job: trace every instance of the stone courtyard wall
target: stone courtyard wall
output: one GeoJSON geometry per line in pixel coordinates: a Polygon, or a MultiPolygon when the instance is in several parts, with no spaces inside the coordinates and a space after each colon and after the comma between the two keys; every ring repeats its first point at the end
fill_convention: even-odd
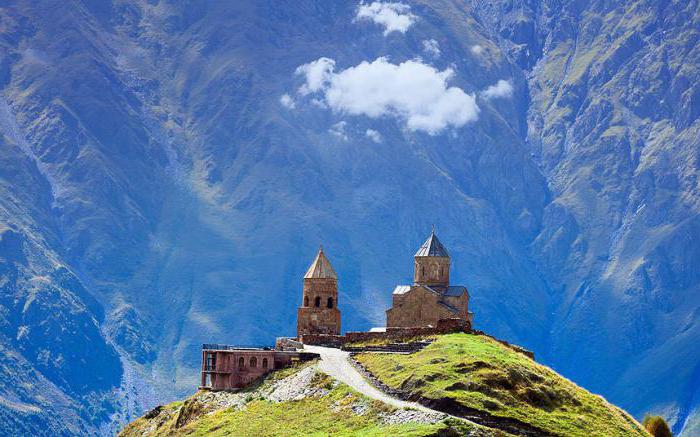
{"type": "Polygon", "coordinates": [[[295,351],[303,348],[303,344],[295,338],[285,337],[280,337],[276,339],[275,349],[281,351],[295,351]]]}
{"type": "MultiPolygon", "coordinates": [[[[300,340],[302,344],[342,348],[346,345],[352,343],[361,343],[370,342],[376,340],[387,340],[397,342],[405,341],[417,337],[462,332],[486,336],[516,351],[525,355],[534,360],[535,358],[533,352],[519,346],[494,337],[478,330],[472,330],[470,322],[462,319],[454,318],[439,320],[436,327],[396,328],[387,328],[387,332],[348,332],[344,335],[304,335],[300,340]]],[[[294,341],[295,346],[300,342],[294,341]]]]}
{"type": "Polygon", "coordinates": [[[407,340],[415,337],[460,332],[472,332],[470,323],[466,320],[454,318],[439,320],[434,327],[392,328],[387,328],[386,332],[348,332],[344,335],[303,335],[301,339],[302,343],[310,345],[319,345],[337,347],[341,347],[347,343],[366,342],[376,340],[387,340],[398,341],[407,340]]]}

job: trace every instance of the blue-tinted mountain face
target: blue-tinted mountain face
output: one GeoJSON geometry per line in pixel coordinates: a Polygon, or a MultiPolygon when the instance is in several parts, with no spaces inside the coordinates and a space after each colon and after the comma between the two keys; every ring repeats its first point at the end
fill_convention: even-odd
{"type": "Polygon", "coordinates": [[[201,342],[262,343],[293,332],[303,273],[321,242],[339,276],[343,329],[364,329],[382,323],[394,284],[411,281],[412,255],[434,225],[453,258],[453,282],[469,286],[477,327],[534,350],[541,361],[637,415],[660,411],[689,434],[700,425],[700,272],[699,125],[700,13],[696,2],[446,1],[411,2],[409,8],[359,10],[356,3],[326,2],[17,1],[0,7],[0,344],[2,348],[0,429],[51,430],[57,433],[89,432],[121,421],[155,403],[193,391],[201,342]]]}

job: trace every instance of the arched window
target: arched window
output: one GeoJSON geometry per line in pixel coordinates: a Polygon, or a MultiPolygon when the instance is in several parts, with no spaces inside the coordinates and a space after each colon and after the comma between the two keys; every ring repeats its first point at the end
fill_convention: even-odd
{"type": "Polygon", "coordinates": [[[240,357],[238,361],[238,365],[239,369],[243,369],[245,365],[245,361],[243,357],[240,357]]]}
{"type": "Polygon", "coordinates": [[[327,308],[332,309],[333,307],[333,298],[331,297],[330,296],[327,300],[327,308]]]}
{"type": "Polygon", "coordinates": [[[309,306],[309,301],[308,296],[304,296],[304,306],[307,307],[309,306]]]}
{"type": "Polygon", "coordinates": [[[421,277],[425,277],[425,267],[423,266],[421,266],[421,277]]]}
{"type": "Polygon", "coordinates": [[[320,307],[321,299],[320,297],[316,297],[315,300],[315,307],[320,307]]]}
{"type": "Polygon", "coordinates": [[[263,358],[262,363],[262,367],[265,369],[269,368],[268,367],[268,360],[267,358],[263,358]]]}
{"type": "Polygon", "coordinates": [[[251,357],[250,360],[250,367],[253,368],[257,367],[257,358],[255,357],[251,357]]]}

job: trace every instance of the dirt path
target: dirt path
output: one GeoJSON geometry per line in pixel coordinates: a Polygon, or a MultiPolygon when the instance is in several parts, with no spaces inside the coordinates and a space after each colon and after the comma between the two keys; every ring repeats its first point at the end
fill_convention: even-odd
{"type": "Polygon", "coordinates": [[[321,358],[318,366],[321,371],[342,382],[359,392],[368,397],[398,408],[413,409],[428,413],[436,414],[447,416],[445,413],[428,408],[420,404],[413,402],[409,402],[390,396],[379,390],[368,382],[363,376],[350,362],[349,353],[339,349],[307,345],[303,348],[308,351],[320,354],[321,358]]]}

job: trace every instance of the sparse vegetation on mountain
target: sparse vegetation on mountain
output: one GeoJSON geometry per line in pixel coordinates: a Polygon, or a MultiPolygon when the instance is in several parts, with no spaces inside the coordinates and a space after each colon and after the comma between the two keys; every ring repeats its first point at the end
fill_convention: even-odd
{"type": "Polygon", "coordinates": [[[506,420],[520,422],[522,427],[562,436],[591,435],[622,436],[646,435],[640,425],[626,413],[599,396],[590,393],[546,367],[488,337],[468,334],[452,334],[438,337],[432,344],[420,351],[410,355],[363,353],[354,358],[385,385],[402,392],[411,399],[458,416],[473,417],[488,421],[506,420]]]}

